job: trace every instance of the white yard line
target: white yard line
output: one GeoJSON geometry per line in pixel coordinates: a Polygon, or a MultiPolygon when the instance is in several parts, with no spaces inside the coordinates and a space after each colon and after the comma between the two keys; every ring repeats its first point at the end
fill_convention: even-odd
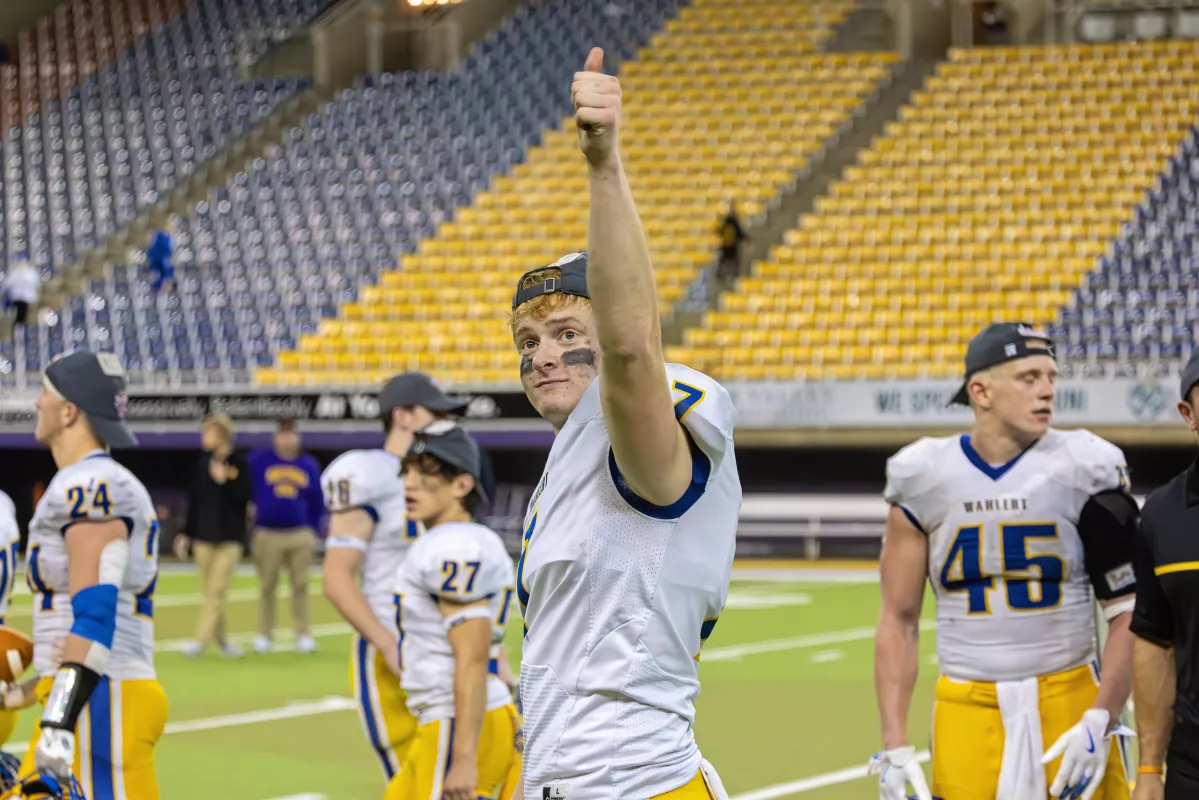
{"type": "MultiPolygon", "coordinates": [[[[876,628],[872,627],[861,627],[812,635],[720,647],[704,650],[700,662],[705,664],[712,661],[741,659],[746,656],[837,644],[874,638],[876,628]]],[[[920,630],[931,630],[936,628],[935,620],[921,620],[920,630]]]]}
{"type": "Polygon", "coordinates": [[[828,584],[857,584],[878,583],[879,577],[877,569],[829,569],[756,567],[747,566],[734,568],[731,575],[732,581],[828,584]]]}
{"type": "Polygon", "coordinates": [[[299,794],[278,798],[274,798],[271,800],[326,800],[327,796],[328,795],[311,793],[304,794],[299,794]]]}
{"type": "MultiPolygon", "coordinates": [[[[203,598],[202,594],[155,594],[154,599],[154,604],[156,608],[190,607],[199,606],[203,598]]],[[[261,595],[258,589],[238,589],[229,591],[226,596],[226,602],[244,602],[257,601],[261,595]]],[[[23,603],[12,607],[8,613],[8,617],[28,617],[32,615],[32,605],[23,603]]],[[[288,600],[291,596],[291,589],[280,589],[277,594],[277,600],[288,600]]],[[[321,590],[317,585],[314,589],[318,594],[321,590]]]]}
{"type": "MultiPolygon", "coordinates": [[[[353,710],[358,707],[349,697],[330,696],[319,700],[294,703],[278,708],[224,715],[215,717],[168,723],[165,728],[165,734],[184,733],[225,728],[353,710]]],[[[9,752],[18,755],[28,750],[28,743],[16,743],[3,748],[9,752]]],[[[301,797],[309,797],[313,795],[301,795],[301,797]]]]}
{"type": "MultiPolygon", "coordinates": [[[[769,786],[732,796],[729,800],[774,800],[817,789],[845,783],[863,778],[869,774],[867,765],[861,765],[798,780],[769,786]]],[[[931,759],[928,750],[917,753],[917,760],[923,763],[931,759]]]]}
{"type": "MultiPolygon", "coordinates": [[[[352,633],[352,627],[345,623],[329,623],[310,627],[310,635],[315,638],[319,638],[342,635],[352,633]]],[[[190,638],[162,640],[155,643],[155,652],[182,652],[195,640],[190,638]]],[[[294,650],[295,636],[289,629],[275,633],[274,652],[289,651],[294,650]]],[[[251,632],[243,632],[229,635],[229,640],[236,644],[247,644],[253,640],[255,633],[251,632]]]]}

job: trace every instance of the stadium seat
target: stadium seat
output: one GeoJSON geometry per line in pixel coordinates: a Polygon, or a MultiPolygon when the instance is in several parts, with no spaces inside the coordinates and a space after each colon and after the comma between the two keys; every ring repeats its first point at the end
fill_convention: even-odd
{"type": "Polygon", "coordinates": [[[448,380],[513,380],[514,350],[504,322],[514,285],[521,272],[586,246],[588,182],[565,89],[592,43],[621,42],[604,62],[608,70],[619,68],[625,100],[621,145],[654,259],[660,300],[665,311],[685,296],[716,249],[715,227],[731,198],[746,217],[764,210],[891,74],[897,59],[893,54],[819,52],[853,6],[841,0],[816,6],[774,0],[732,4],[724,0],[701,0],[678,9],[675,0],[645,2],[617,22],[601,15],[598,5],[556,0],[527,7],[512,30],[485,42],[461,75],[400,74],[347,94],[284,145],[285,152],[247,180],[246,191],[229,206],[243,232],[258,224],[244,212],[269,184],[276,207],[290,183],[276,178],[289,167],[298,171],[343,159],[324,186],[314,179],[306,194],[318,198],[333,188],[362,200],[358,208],[382,223],[378,241],[400,255],[397,268],[380,258],[377,283],[352,292],[362,273],[352,276],[337,318],[312,326],[257,379],[271,386],[330,381],[330,375],[370,384],[389,370],[419,368],[448,380]],[[520,61],[534,66],[533,78],[512,86],[502,65],[520,61]],[[397,95],[431,109],[432,114],[397,119],[397,95]],[[406,158],[407,183],[388,182],[387,166],[406,158]],[[485,98],[472,90],[479,81],[493,93],[485,98]],[[426,120],[443,129],[429,134],[426,120]]]}
{"type": "Polygon", "coordinates": [[[1194,41],[955,50],[874,143],[770,254],[669,354],[725,379],[935,377],[958,374],[966,340],[993,320],[1023,320],[1050,327],[1067,359],[1174,359],[1191,346],[1198,280],[1189,272],[1199,261],[1195,243],[1199,225],[1194,202],[1199,185],[1199,141],[1192,126],[1199,107],[1194,41]]]}

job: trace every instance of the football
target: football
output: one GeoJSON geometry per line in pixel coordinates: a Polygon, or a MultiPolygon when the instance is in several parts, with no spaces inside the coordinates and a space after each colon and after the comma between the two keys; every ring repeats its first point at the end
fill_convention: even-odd
{"type": "Polygon", "coordinates": [[[0,680],[11,682],[20,677],[32,663],[34,646],[33,640],[24,633],[6,626],[0,626],[0,649],[3,653],[0,663],[0,680]]]}

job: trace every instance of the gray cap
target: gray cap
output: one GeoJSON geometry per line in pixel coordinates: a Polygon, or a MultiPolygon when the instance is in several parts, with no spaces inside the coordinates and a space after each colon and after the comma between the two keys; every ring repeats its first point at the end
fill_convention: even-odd
{"type": "Polygon", "coordinates": [[[438,413],[461,413],[468,403],[453,399],[443,393],[428,375],[420,372],[405,372],[391,379],[382,389],[378,398],[380,413],[384,414],[396,408],[407,408],[420,406],[438,413]]]}
{"type": "Polygon", "coordinates": [[[124,421],[127,402],[126,385],[123,367],[115,354],[77,351],[54,360],[44,371],[44,380],[50,389],[85,413],[92,429],[105,445],[114,449],[135,447],[138,441],[124,421]]]}
{"type": "MultiPolygon", "coordinates": [[[[427,454],[448,465],[472,476],[475,481],[475,490],[484,501],[488,499],[482,487],[480,450],[474,439],[461,427],[455,425],[437,433],[417,432],[408,454],[427,454]]],[[[439,428],[436,422],[432,428],[439,428]]]]}
{"type": "Polygon", "coordinates": [[[1043,355],[1056,356],[1048,334],[1026,323],[994,323],[986,327],[969,342],[965,359],[965,374],[963,383],[949,404],[969,405],[968,384],[971,377],[981,371],[1014,360],[1030,356],[1043,355]],[[1029,346],[1030,341],[1046,342],[1046,346],[1029,346]]]}
{"type": "Polygon", "coordinates": [[[1185,401],[1189,392],[1199,381],[1199,346],[1193,352],[1183,368],[1181,375],[1180,392],[1180,398],[1185,401]]]}

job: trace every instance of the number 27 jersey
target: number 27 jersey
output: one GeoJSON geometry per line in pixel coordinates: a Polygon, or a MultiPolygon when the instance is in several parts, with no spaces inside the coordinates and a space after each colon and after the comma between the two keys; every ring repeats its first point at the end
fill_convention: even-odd
{"type": "Polygon", "coordinates": [[[1118,448],[1086,430],[1064,431],[1052,430],[1012,462],[997,467],[986,464],[972,447],[969,435],[921,439],[888,460],[885,500],[899,507],[929,539],[928,574],[936,596],[938,656],[942,673],[953,678],[984,681],[1019,680],[1081,666],[1095,657],[1095,628],[1091,579],[1086,570],[1084,543],[1077,526],[1084,505],[1098,493],[1127,487],[1126,459],[1118,448]]]}
{"type": "Polygon", "coordinates": [[[153,595],[156,585],[158,561],[158,520],[149,494],[137,478],[105,453],[97,451],[58,471],[39,502],[30,523],[26,578],[33,595],[34,666],[41,675],[52,674],[52,649],[55,642],[68,634],[73,623],[65,530],[76,523],[120,520],[128,527],[130,548],[128,565],[118,586],[117,621],[107,674],[114,679],[154,679],[153,595]]]}

